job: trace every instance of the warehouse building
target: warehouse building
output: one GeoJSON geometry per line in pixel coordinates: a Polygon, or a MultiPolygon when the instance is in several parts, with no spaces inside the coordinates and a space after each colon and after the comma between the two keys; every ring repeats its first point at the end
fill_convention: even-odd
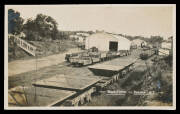
{"type": "Polygon", "coordinates": [[[94,34],[87,37],[85,43],[85,49],[89,49],[93,47],[99,48],[98,49],[98,50],[103,51],[113,51],[126,50],[130,50],[131,41],[121,36],[112,34],[111,33],[103,32],[98,32],[94,34]]]}

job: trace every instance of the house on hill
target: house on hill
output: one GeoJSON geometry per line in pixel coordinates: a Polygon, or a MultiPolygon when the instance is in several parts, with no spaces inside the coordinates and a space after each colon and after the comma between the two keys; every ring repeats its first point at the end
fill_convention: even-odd
{"type": "Polygon", "coordinates": [[[77,35],[70,35],[70,37],[69,35],[70,39],[75,41],[81,43],[85,42],[85,38],[81,36],[77,35]]]}
{"type": "Polygon", "coordinates": [[[89,49],[93,47],[95,47],[99,49],[97,50],[104,51],[113,51],[126,50],[130,50],[131,41],[121,36],[109,33],[102,31],[103,32],[98,32],[87,37],[86,36],[85,45],[85,49],[89,49]]]}
{"type": "Polygon", "coordinates": [[[79,37],[76,35],[70,35],[69,38],[71,39],[75,39],[79,37]]]}
{"type": "Polygon", "coordinates": [[[147,42],[143,40],[137,39],[133,40],[132,39],[131,46],[138,46],[136,47],[146,46],[147,44],[147,42]]]}
{"type": "Polygon", "coordinates": [[[172,40],[170,41],[165,41],[161,43],[161,47],[159,49],[159,55],[166,56],[167,56],[173,53],[173,41],[172,40]]]}
{"type": "Polygon", "coordinates": [[[161,48],[166,49],[171,49],[171,42],[162,42],[161,44],[161,48]]]}
{"type": "Polygon", "coordinates": [[[76,35],[86,37],[90,35],[87,33],[76,33],[76,35]]]}

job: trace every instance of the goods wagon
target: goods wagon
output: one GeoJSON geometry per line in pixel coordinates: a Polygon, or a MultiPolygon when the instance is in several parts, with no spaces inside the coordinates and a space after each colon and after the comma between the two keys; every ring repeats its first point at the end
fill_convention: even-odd
{"type": "Polygon", "coordinates": [[[140,58],[143,60],[145,60],[149,58],[150,57],[155,54],[155,49],[151,48],[152,49],[146,48],[145,47],[140,55],[140,58]]]}
{"type": "Polygon", "coordinates": [[[71,54],[72,55],[67,55],[65,59],[71,64],[76,66],[80,66],[89,65],[104,61],[111,60],[111,59],[123,56],[126,56],[131,54],[129,50],[113,51],[98,51],[98,49],[94,48],[93,49],[87,50],[83,52],[79,53],[71,54]]]}

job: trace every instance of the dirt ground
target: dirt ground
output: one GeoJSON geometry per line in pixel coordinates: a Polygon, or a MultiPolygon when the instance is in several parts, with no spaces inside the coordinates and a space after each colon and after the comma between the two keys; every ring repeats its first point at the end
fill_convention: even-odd
{"type": "MultiPolygon", "coordinates": [[[[93,75],[93,73],[89,70],[87,66],[79,68],[78,67],[74,67],[65,62],[64,63],[64,58],[62,59],[63,61],[56,61],[52,59],[58,58],[57,56],[54,58],[52,57],[48,58],[48,61],[53,61],[53,64],[51,66],[50,64],[44,67],[40,68],[36,71],[31,71],[18,74],[17,74],[13,76],[9,76],[8,80],[9,88],[22,85],[30,85],[35,81],[48,78],[53,76],[57,74],[72,75],[76,76],[79,75],[87,76],[89,75],[93,75]]],[[[144,76],[143,72],[147,69],[143,60],[138,60],[135,65],[135,70],[127,75],[125,79],[119,81],[109,86],[107,89],[114,90],[128,90],[132,88],[136,89],[140,87],[138,86],[141,86],[141,82],[144,76]]],[[[133,96],[133,97],[128,95],[122,96],[117,96],[102,94],[101,94],[93,97],[92,98],[92,102],[82,105],[85,106],[134,106],[138,104],[138,100],[140,96],[133,96]]],[[[130,59],[139,57],[139,55],[141,52],[141,50],[134,50],[130,56],[126,57],[125,58],[126,58],[130,59]]],[[[118,58],[111,60],[111,63],[117,63],[118,59],[123,59],[124,57],[119,57],[121,58],[118,58]]],[[[148,65],[152,65],[152,61],[150,59],[148,62],[148,65]]],[[[102,64],[107,64],[109,61],[101,63],[102,64]]]]}
{"type": "Polygon", "coordinates": [[[81,50],[77,48],[74,48],[62,54],[57,54],[45,57],[39,58],[37,56],[37,60],[34,56],[34,59],[26,60],[16,60],[8,63],[8,76],[12,76],[23,73],[27,72],[32,71],[38,70],[44,67],[55,65],[56,65],[65,61],[65,59],[64,59],[66,54],[69,53],[77,52],[81,51],[81,50]]]}
{"type": "MultiPolygon", "coordinates": [[[[36,72],[35,61],[36,60],[22,61],[14,61],[14,63],[9,63],[9,74],[15,74],[13,75],[8,77],[9,87],[9,88],[20,85],[30,83],[37,80],[50,77],[57,74],[72,75],[81,75],[88,76],[86,75],[91,74],[93,75],[91,71],[89,70],[87,66],[79,68],[77,67],[69,66],[69,64],[65,62],[65,60],[63,56],[65,56],[65,54],[57,56],[55,55],[44,58],[39,59],[38,62],[37,66],[38,68],[36,72]],[[26,65],[25,69],[24,67],[23,63],[24,61],[26,65]],[[61,59],[58,58],[62,57],[61,58],[61,59]],[[14,65],[15,63],[15,67],[14,65]],[[28,68],[29,66],[29,70],[28,68]]],[[[135,50],[128,58],[131,58],[138,57],[140,52],[139,50],[135,50]]],[[[116,63],[118,59],[123,59],[123,56],[122,58],[118,58],[111,61],[113,64],[113,61],[116,61],[116,63]]],[[[75,49],[72,51],[75,52],[74,50],[79,51],[78,49],[75,49]]],[[[102,63],[105,64],[109,61],[102,63]]]]}

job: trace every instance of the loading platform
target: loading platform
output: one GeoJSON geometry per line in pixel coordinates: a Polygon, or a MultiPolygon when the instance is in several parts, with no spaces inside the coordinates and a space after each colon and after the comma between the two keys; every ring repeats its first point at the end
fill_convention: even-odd
{"type": "Polygon", "coordinates": [[[23,106],[52,106],[70,97],[77,93],[74,91],[70,91],[57,89],[47,88],[30,86],[26,87],[19,86],[15,88],[12,88],[14,89],[8,91],[8,102],[10,105],[23,106]]]}
{"type": "Polygon", "coordinates": [[[34,83],[33,84],[33,85],[38,86],[53,88],[56,88],[66,90],[75,91],[79,91],[83,90],[99,81],[99,80],[103,79],[101,77],[93,76],[76,76],[60,75],[55,75],[57,76],[53,76],[53,77],[38,81],[34,83]]]}
{"type": "Polygon", "coordinates": [[[8,97],[9,99],[8,100],[9,104],[13,104],[25,106],[58,106],[59,103],[62,106],[77,106],[91,101],[91,97],[94,92],[99,92],[102,90],[106,89],[107,86],[117,81],[118,80],[127,73],[133,69],[133,65],[137,61],[133,59],[116,59],[118,60],[113,60],[113,62],[105,62],[101,64],[98,64],[87,67],[94,73],[84,74],[70,75],[66,75],[60,74],[52,76],[52,77],[37,81],[33,83],[33,86],[22,88],[13,88],[14,90],[9,91],[8,97]]]}
{"type": "Polygon", "coordinates": [[[132,60],[126,61],[122,60],[122,61],[117,60],[119,61],[117,62],[112,63],[98,64],[87,67],[96,75],[101,76],[110,76],[110,77],[119,73],[124,74],[126,74],[126,72],[132,70],[133,68],[133,66],[135,62],[135,60],[131,61],[132,60]]]}

